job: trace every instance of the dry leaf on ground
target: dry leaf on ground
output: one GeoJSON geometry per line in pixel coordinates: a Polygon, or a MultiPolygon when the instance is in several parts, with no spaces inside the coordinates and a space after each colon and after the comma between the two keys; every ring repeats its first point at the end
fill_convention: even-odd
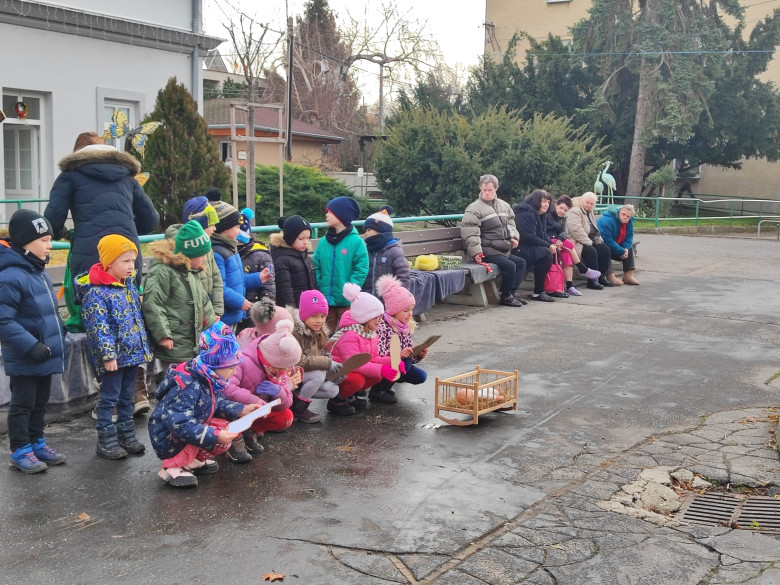
{"type": "Polygon", "coordinates": [[[266,574],[262,576],[262,580],[264,581],[268,581],[272,582],[277,581],[283,581],[285,576],[285,574],[279,573],[275,573],[271,572],[266,574]]]}

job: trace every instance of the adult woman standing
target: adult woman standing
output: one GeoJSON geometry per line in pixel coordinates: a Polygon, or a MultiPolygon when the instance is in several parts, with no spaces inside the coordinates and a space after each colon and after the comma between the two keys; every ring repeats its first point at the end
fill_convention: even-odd
{"type": "Polygon", "coordinates": [[[587,192],[580,197],[573,200],[573,205],[566,216],[566,225],[570,239],[575,242],[575,249],[582,259],[583,263],[590,269],[599,271],[602,275],[597,279],[588,279],[587,288],[597,290],[615,285],[610,281],[615,278],[611,266],[611,253],[609,247],[605,245],[598,229],[593,211],[597,198],[593,192],[587,192]],[[611,275],[612,279],[607,278],[611,275]]]}
{"type": "MultiPolygon", "coordinates": [[[[159,221],[159,214],[135,177],[140,171],[140,163],[128,153],[118,151],[93,132],[84,132],[77,137],[73,153],[60,160],[59,166],[62,171],[54,183],[44,215],[51,223],[55,238],[59,239],[67,236],[65,222],[70,211],[74,223],[69,260],[71,279],[88,271],[99,259],[97,244],[104,235],[119,234],[131,240],[140,251],[138,235],[153,232],[159,221]]],[[[140,288],[142,268],[142,258],[139,252],[136,262],[136,283],[140,288]]],[[[73,308],[72,286],[66,286],[66,298],[69,308],[73,308]]]]}
{"type": "Polygon", "coordinates": [[[524,276],[525,268],[525,260],[509,253],[518,245],[519,237],[514,220],[514,213],[509,203],[497,198],[498,180],[494,175],[486,174],[479,178],[480,196],[466,208],[461,225],[461,236],[466,246],[468,256],[479,264],[492,263],[497,266],[502,276],[499,304],[507,306],[518,307],[528,303],[519,297],[516,291],[524,276]]]}
{"type": "MultiPolygon", "coordinates": [[[[519,246],[511,253],[524,259],[526,266],[533,266],[534,278],[534,290],[531,300],[553,302],[554,298],[544,292],[544,284],[547,273],[552,265],[557,248],[553,242],[548,238],[546,232],[545,215],[552,201],[552,196],[546,191],[538,189],[531,192],[526,198],[524,202],[514,207],[515,219],[520,238],[519,246]]],[[[559,294],[567,296],[566,292],[559,294]]]]}
{"type": "Polygon", "coordinates": [[[612,259],[622,261],[623,267],[622,283],[633,285],[640,285],[639,281],[634,277],[635,267],[634,256],[632,247],[633,241],[634,206],[630,204],[624,204],[617,212],[607,209],[597,222],[597,226],[602,235],[604,242],[610,249],[612,259]]]}

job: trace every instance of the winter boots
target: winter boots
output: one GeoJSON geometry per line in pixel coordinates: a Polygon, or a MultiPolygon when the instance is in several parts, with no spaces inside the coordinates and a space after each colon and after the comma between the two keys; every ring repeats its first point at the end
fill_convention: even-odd
{"type": "Polygon", "coordinates": [[[113,424],[98,430],[98,440],[96,452],[99,456],[109,459],[120,459],[126,457],[128,453],[119,443],[117,433],[118,430],[116,425],[113,424]]]}
{"type": "Polygon", "coordinates": [[[145,450],[145,446],[139,442],[135,434],[135,427],[133,419],[121,423],[117,423],[116,425],[118,441],[119,445],[131,454],[143,454],[145,450]]]}
{"type": "Polygon", "coordinates": [[[294,420],[303,423],[313,423],[320,422],[321,416],[308,410],[312,400],[301,399],[297,394],[293,393],[293,402],[291,408],[291,410],[294,416],[294,420]]]}
{"type": "Polygon", "coordinates": [[[146,382],[146,367],[138,367],[136,385],[134,396],[134,403],[133,416],[137,416],[148,413],[150,410],[150,403],[148,399],[148,390],[146,382]]]}
{"type": "Polygon", "coordinates": [[[397,399],[395,394],[391,389],[393,382],[383,379],[373,386],[368,393],[368,397],[371,402],[385,404],[397,404],[397,399]]]}
{"type": "Polygon", "coordinates": [[[253,458],[248,452],[243,436],[244,435],[239,435],[232,443],[226,454],[229,459],[235,463],[239,464],[243,464],[251,462],[253,458]]]}
{"type": "Polygon", "coordinates": [[[257,455],[263,453],[264,449],[263,445],[258,442],[257,438],[263,434],[256,434],[252,429],[248,429],[245,431],[243,431],[242,435],[246,446],[246,450],[253,455],[257,455]]]}

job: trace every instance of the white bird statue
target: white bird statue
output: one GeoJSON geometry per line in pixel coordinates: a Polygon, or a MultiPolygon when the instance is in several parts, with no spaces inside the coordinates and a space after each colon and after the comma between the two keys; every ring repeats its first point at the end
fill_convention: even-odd
{"type": "Polygon", "coordinates": [[[607,172],[611,164],[614,164],[610,161],[606,161],[604,169],[600,172],[600,179],[607,188],[607,198],[610,203],[612,203],[614,194],[616,190],[616,182],[613,176],[607,172]]]}
{"type": "Polygon", "coordinates": [[[599,173],[593,187],[593,191],[596,195],[601,196],[604,190],[604,185],[602,181],[600,179],[601,175],[600,171],[599,173]]]}

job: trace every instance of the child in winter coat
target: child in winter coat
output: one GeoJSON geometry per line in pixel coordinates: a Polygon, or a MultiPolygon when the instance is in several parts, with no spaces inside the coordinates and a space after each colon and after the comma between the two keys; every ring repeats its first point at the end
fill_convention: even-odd
{"type": "Polygon", "coordinates": [[[329,339],[329,331],[325,326],[328,310],[328,306],[323,294],[317,290],[306,290],[300,296],[298,311],[294,311],[295,323],[293,334],[303,350],[299,365],[303,371],[302,383],[293,395],[293,403],[291,409],[295,421],[306,423],[313,423],[321,421],[321,416],[312,412],[308,408],[313,398],[335,399],[339,391],[338,384],[325,378],[328,373],[338,374],[341,370],[341,364],[324,354],[324,349],[329,339]]]}
{"type": "Polygon", "coordinates": [[[427,373],[415,365],[427,355],[427,349],[422,351],[417,357],[411,358],[413,348],[412,337],[416,324],[412,316],[415,300],[412,294],[399,283],[394,277],[387,275],[380,278],[377,283],[377,292],[385,304],[385,311],[377,329],[378,343],[378,352],[380,356],[390,356],[390,340],[393,335],[397,335],[401,343],[401,356],[405,371],[396,381],[383,379],[372,387],[369,393],[369,399],[373,402],[388,404],[395,404],[397,399],[392,388],[395,382],[405,382],[416,385],[425,382],[427,378],[427,373]]]}
{"type": "Polygon", "coordinates": [[[284,319],[293,320],[292,314],[284,307],[276,305],[271,299],[265,298],[254,303],[249,311],[254,327],[244,329],[238,333],[237,337],[239,345],[242,349],[254,340],[264,335],[270,334],[276,332],[276,322],[284,319]]]}
{"type": "MultiPolygon", "coordinates": [[[[259,273],[267,268],[270,272],[270,276],[263,284],[262,288],[247,290],[247,299],[254,303],[262,298],[276,299],[275,270],[269,248],[265,244],[254,239],[251,232],[251,221],[254,217],[254,212],[248,208],[241,210],[240,230],[236,237],[238,243],[238,252],[241,257],[244,273],[259,273]]],[[[252,327],[251,321],[246,319],[242,327],[252,327]]]]}
{"type": "Polygon", "coordinates": [[[410,279],[410,268],[400,242],[393,234],[393,223],[391,218],[392,208],[386,204],[380,211],[368,217],[364,222],[365,242],[368,251],[369,265],[368,275],[362,287],[362,291],[375,294],[377,280],[384,275],[392,275],[396,277],[403,287],[408,288],[410,279]]]}
{"type": "MultiPolygon", "coordinates": [[[[262,405],[278,398],[282,401],[266,416],[255,421],[247,434],[250,438],[250,443],[257,440],[251,433],[262,434],[266,431],[280,431],[290,426],[293,420],[293,415],[290,409],[292,402],[292,391],[302,380],[302,370],[295,367],[301,357],[301,347],[292,335],[293,323],[289,320],[281,320],[276,325],[276,331],[269,335],[265,335],[253,341],[241,351],[243,360],[229,380],[225,392],[226,397],[241,403],[262,405]]],[[[236,462],[251,461],[251,456],[247,457],[245,441],[239,436],[234,442],[228,454],[236,462]]]]}
{"type": "Polygon", "coordinates": [[[202,333],[199,339],[199,356],[168,370],[156,393],[158,403],[149,418],[149,434],[152,446],[159,458],[163,460],[158,476],[173,487],[198,486],[197,475],[216,473],[219,464],[210,458],[226,451],[239,434],[226,431],[227,422],[248,414],[260,406],[254,404],[246,405],[227,400],[222,393],[228,379],[241,361],[240,349],[229,327],[219,320],[202,333]]]}
{"type": "Polygon", "coordinates": [[[143,313],[146,325],[154,343],[154,357],[159,360],[164,368],[190,360],[198,355],[198,345],[201,333],[217,321],[213,306],[199,276],[205,266],[211,247],[211,241],[198,221],[191,220],[179,229],[174,240],[168,238],[150,243],[149,250],[153,258],[144,284],[143,313]]]}
{"type": "Polygon", "coordinates": [[[152,360],[143,318],[139,294],[134,281],[137,250],[135,243],[121,235],[111,234],[98,241],[99,262],[93,265],[88,274],[76,278],[76,289],[82,300],[82,313],[92,360],[100,383],[99,397],[96,409],[98,441],[96,451],[98,455],[108,459],[118,459],[126,457],[128,453],[143,454],[146,447],[136,439],[133,417],[133,402],[138,366],[152,360]],[[111,421],[115,407],[117,412],[116,425],[111,421]]]}
{"type": "MultiPolygon", "coordinates": [[[[372,295],[360,291],[360,287],[353,283],[346,283],[343,288],[343,296],[351,302],[350,308],[342,315],[338,330],[331,339],[329,343],[333,359],[341,363],[352,355],[365,352],[372,356],[371,361],[349,373],[339,385],[339,395],[328,402],[327,408],[330,413],[346,416],[355,414],[355,409],[365,408],[367,400],[362,399],[366,390],[383,379],[394,380],[398,372],[390,366],[390,358],[378,354],[377,328],[384,312],[384,307],[379,299],[372,295]]],[[[398,365],[403,373],[406,367],[402,363],[398,365]]]]}
{"type": "Polygon", "coordinates": [[[223,281],[223,291],[225,310],[221,320],[230,326],[235,331],[239,322],[243,320],[252,303],[247,297],[247,290],[259,289],[270,279],[271,273],[267,268],[258,273],[245,273],[238,249],[237,237],[241,230],[241,215],[235,207],[224,202],[212,202],[220,221],[216,225],[216,231],[211,237],[215,260],[223,281]]]}
{"type": "Polygon", "coordinates": [[[283,231],[271,235],[270,240],[271,250],[277,285],[277,295],[276,300],[279,305],[298,307],[300,296],[303,291],[317,288],[317,284],[314,263],[311,257],[311,249],[310,240],[312,231],[309,222],[299,215],[295,215],[288,218],[280,217],[276,223],[283,231]]]}
{"type": "Polygon", "coordinates": [[[57,300],[49,277],[45,269],[51,247],[52,227],[44,217],[30,210],[19,209],[11,217],[9,223],[9,245],[0,245],[0,344],[5,372],[10,378],[11,399],[7,417],[7,424],[11,455],[9,462],[10,467],[26,473],[38,473],[46,470],[47,466],[64,463],[67,458],[47,445],[44,436],[44,418],[50,394],[52,375],[63,373],[65,346],[63,327],[57,309],[57,300]]]}
{"type": "Polygon", "coordinates": [[[317,279],[317,287],[325,296],[329,306],[327,325],[331,331],[336,330],[340,318],[349,306],[349,300],[342,295],[343,284],[350,282],[362,287],[368,273],[368,256],[365,244],[352,224],[360,215],[360,206],[352,197],[341,196],[335,198],[327,204],[325,217],[328,228],[325,237],[321,238],[315,251],[313,257],[317,279]]]}
{"type": "MultiPolygon", "coordinates": [[[[215,231],[219,220],[216,211],[205,196],[198,196],[190,199],[184,204],[182,212],[182,224],[171,225],[165,232],[166,238],[175,239],[179,229],[185,224],[192,220],[198,221],[209,239],[215,231]]],[[[214,257],[214,253],[210,250],[206,255],[203,267],[198,273],[199,278],[211,301],[214,312],[218,320],[224,313],[223,286],[222,278],[214,257]]]]}

